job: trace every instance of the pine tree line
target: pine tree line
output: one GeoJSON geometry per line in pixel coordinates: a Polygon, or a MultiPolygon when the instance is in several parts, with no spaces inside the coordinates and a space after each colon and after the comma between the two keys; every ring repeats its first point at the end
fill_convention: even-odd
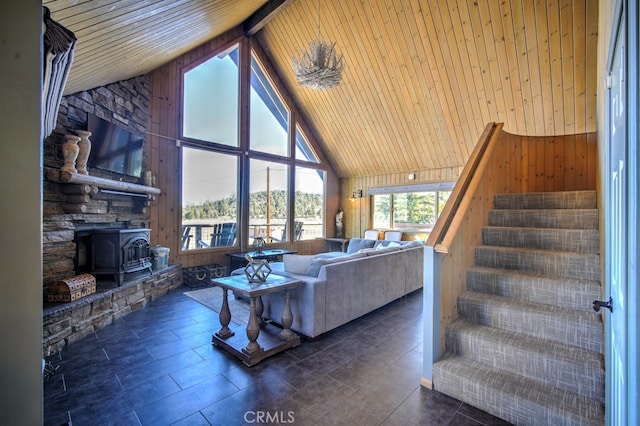
{"type": "MultiPolygon", "coordinates": [[[[183,206],[182,213],[184,220],[200,219],[235,218],[238,210],[238,205],[236,195],[234,194],[222,199],[214,201],[208,200],[200,204],[191,204],[183,206]]],[[[322,194],[315,194],[298,191],[295,194],[295,214],[296,218],[322,218],[323,200],[322,194]]],[[[283,190],[270,191],[270,218],[284,218],[287,216],[287,192],[283,190]]],[[[267,193],[265,191],[250,194],[249,201],[249,214],[251,219],[261,219],[266,218],[267,208],[267,193]]]]}

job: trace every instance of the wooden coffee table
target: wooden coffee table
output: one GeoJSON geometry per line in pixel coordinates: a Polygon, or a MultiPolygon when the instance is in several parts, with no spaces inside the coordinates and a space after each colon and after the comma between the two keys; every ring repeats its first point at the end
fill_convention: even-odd
{"type": "Polygon", "coordinates": [[[299,285],[301,281],[272,274],[270,274],[265,283],[250,283],[244,274],[212,279],[212,283],[223,289],[223,300],[219,316],[221,327],[212,337],[212,343],[216,346],[223,348],[237,357],[247,366],[253,366],[268,357],[285,350],[300,345],[300,337],[290,329],[294,319],[291,311],[289,290],[299,285]],[[279,291],[285,291],[285,303],[281,321],[282,329],[266,322],[261,318],[263,309],[261,299],[262,295],[279,291]],[[250,314],[245,333],[242,333],[241,326],[231,325],[231,315],[227,299],[228,289],[236,294],[250,299],[250,314]],[[246,333],[246,339],[241,335],[246,333]]]}

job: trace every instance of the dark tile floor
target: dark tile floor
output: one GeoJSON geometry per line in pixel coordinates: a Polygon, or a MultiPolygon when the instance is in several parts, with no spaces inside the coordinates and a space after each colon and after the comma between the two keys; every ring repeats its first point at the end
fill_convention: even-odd
{"type": "Polygon", "coordinates": [[[251,368],[246,367],[233,357],[211,345],[211,334],[219,329],[217,314],[182,294],[189,288],[181,287],[52,356],[49,361],[59,369],[44,383],[44,425],[62,425],[71,421],[73,425],[240,425],[244,424],[355,425],[503,425],[507,423],[447,396],[420,386],[422,367],[422,292],[418,291],[322,336],[316,341],[304,340],[301,345],[270,358],[251,368]]]}

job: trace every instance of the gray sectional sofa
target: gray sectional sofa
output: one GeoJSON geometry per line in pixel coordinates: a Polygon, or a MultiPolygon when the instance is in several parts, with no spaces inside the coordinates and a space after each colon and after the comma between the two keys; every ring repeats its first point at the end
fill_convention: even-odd
{"type": "MultiPolygon", "coordinates": [[[[368,240],[353,238],[350,242],[346,253],[332,252],[309,256],[287,255],[282,262],[275,262],[270,264],[274,274],[291,277],[303,282],[290,292],[291,307],[294,319],[292,329],[301,334],[313,338],[364,315],[422,287],[423,279],[423,245],[417,242],[395,242],[368,240]]],[[[263,316],[279,323],[284,305],[284,293],[265,294],[262,298],[264,307],[263,316]]],[[[243,273],[243,270],[237,270],[233,273],[243,273]]]]}

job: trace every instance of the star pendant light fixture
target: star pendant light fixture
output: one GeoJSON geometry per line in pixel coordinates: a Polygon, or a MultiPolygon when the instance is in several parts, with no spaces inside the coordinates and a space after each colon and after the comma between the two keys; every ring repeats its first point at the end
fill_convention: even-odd
{"type": "Polygon", "coordinates": [[[303,51],[296,57],[292,57],[292,64],[298,84],[301,86],[317,90],[331,89],[339,85],[342,79],[342,74],[344,67],[343,56],[336,53],[335,48],[335,43],[329,43],[322,40],[320,34],[320,1],[318,1],[318,39],[311,41],[307,50],[303,51]]]}

